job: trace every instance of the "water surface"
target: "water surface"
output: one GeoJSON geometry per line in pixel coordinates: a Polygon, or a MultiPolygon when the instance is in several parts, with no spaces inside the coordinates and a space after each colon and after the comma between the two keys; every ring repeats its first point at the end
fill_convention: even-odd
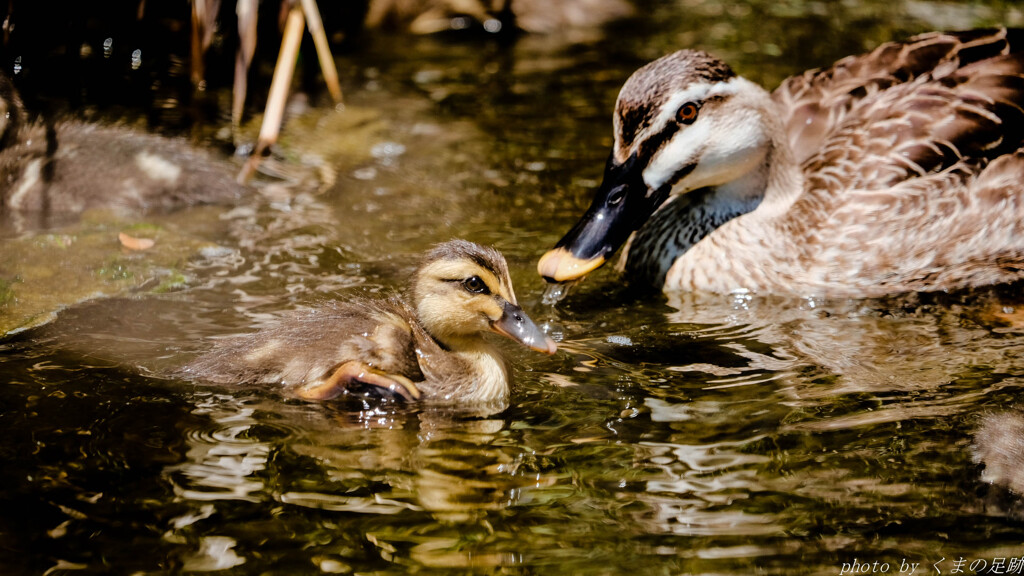
{"type": "MultiPolygon", "coordinates": [[[[682,1],[644,5],[643,17],[576,40],[528,36],[509,46],[487,42],[379,36],[338,56],[347,105],[337,111],[320,95],[287,125],[273,168],[286,178],[262,177],[241,204],[115,220],[95,218],[46,230],[5,230],[6,262],[46,257],[13,248],[58,250],[38,239],[75,238],[83,281],[109,287],[80,296],[61,281],[31,280],[59,314],[0,340],[0,569],[8,574],[335,573],[838,574],[853,561],[919,565],[915,574],[952,572],[956,559],[1006,566],[1024,557],[1022,506],[1009,486],[1020,486],[1020,396],[1024,388],[1024,327],[1019,287],[863,302],[692,295],[667,298],[631,293],[609,269],[595,274],[558,308],[543,305],[534,262],[577,219],[599,179],[610,141],[610,111],[618,87],[634,68],[670,49],[699,46],[724,56],[739,72],[772,87],[783,77],[894,38],[934,28],[1023,22],[1019,9],[1002,4],[888,3],[719,3],[682,1]],[[252,330],[297,307],[403,286],[422,249],[455,236],[495,245],[507,254],[520,303],[561,342],[559,355],[549,358],[506,346],[517,372],[510,408],[490,415],[380,403],[307,403],[271,390],[211,386],[164,377],[217,338],[252,330]],[[115,239],[119,230],[160,231],[164,257],[123,254],[115,239]]],[[[7,285],[13,295],[30,281],[7,285]]]]}

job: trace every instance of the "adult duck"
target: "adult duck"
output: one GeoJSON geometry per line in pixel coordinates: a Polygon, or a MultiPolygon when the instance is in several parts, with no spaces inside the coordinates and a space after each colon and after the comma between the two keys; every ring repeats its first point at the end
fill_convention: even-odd
{"type": "Polygon", "coordinates": [[[635,72],[621,89],[613,115],[614,143],[602,183],[586,215],[539,261],[539,273],[551,283],[576,281],[600,266],[628,239],[620,264],[629,277],[671,291],[747,291],[833,297],[872,297],[911,291],[946,290],[1014,281],[1024,276],[1024,30],[998,30],[925,34],[789,78],[772,93],[735,74],[728,65],[703,51],[683,50],[654,61],[635,72]]]}

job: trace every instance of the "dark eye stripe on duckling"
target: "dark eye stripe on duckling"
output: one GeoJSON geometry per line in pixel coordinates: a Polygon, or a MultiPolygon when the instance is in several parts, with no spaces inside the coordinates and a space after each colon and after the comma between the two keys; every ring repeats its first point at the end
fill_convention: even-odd
{"type": "Polygon", "coordinates": [[[468,292],[483,295],[489,295],[493,293],[503,294],[502,283],[491,271],[475,264],[464,264],[453,269],[444,270],[439,280],[454,285],[459,285],[468,292]]]}

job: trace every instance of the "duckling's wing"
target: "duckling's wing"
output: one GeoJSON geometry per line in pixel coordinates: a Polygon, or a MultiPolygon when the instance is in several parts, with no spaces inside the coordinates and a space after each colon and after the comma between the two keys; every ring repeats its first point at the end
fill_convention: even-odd
{"type": "MultiPolygon", "coordinates": [[[[351,343],[358,348],[359,359],[382,371],[402,376],[413,381],[421,381],[423,377],[419,366],[417,354],[417,342],[414,332],[414,327],[420,327],[413,313],[398,296],[383,300],[364,300],[363,305],[374,312],[364,317],[365,327],[351,343]]],[[[354,319],[357,325],[359,320],[354,319]]]]}
{"type": "Polygon", "coordinates": [[[253,333],[221,341],[210,351],[189,364],[180,372],[183,376],[212,382],[233,384],[250,383],[279,383],[291,386],[314,382],[329,376],[337,366],[348,361],[357,360],[383,372],[401,375],[411,380],[422,380],[416,360],[414,341],[405,310],[390,300],[356,300],[342,303],[333,302],[314,309],[286,316],[276,323],[253,333]]]}
{"type": "Polygon", "coordinates": [[[914,37],[907,41],[886,43],[867,54],[846,57],[828,68],[810,70],[786,80],[774,91],[773,95],[797,162],[803,162],[817,152],[825,140],[852,116],[860,114],[859,104],[898,85],[912,82],[925,76],[938,80],[971,65],[997,56],[1024,51],[1024,30],[995,29],[947,33],[930,33],[914,37]]]}

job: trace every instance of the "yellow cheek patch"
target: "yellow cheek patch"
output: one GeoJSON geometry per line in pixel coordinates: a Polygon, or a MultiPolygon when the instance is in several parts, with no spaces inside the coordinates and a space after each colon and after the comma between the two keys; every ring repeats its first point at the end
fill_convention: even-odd
{"type": "Polygon", "coordinates": [[[469,307],[475,312],[482,314],[492,321],[496,321],[500,319],[504,312],[501,306],[496,302],[494,297],[490,296],[479,296],[472,300],[469,307]]]}

